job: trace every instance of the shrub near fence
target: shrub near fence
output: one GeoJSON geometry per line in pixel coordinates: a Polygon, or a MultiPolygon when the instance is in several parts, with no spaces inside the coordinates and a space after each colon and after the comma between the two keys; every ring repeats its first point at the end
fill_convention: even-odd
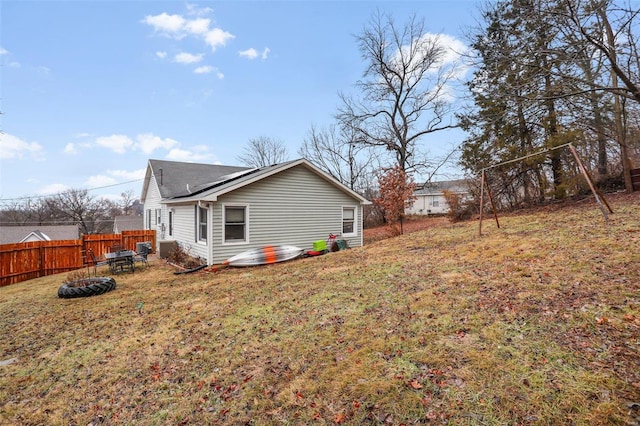
{"type": "Polygon", "coordinates": [[[88,249],[92,249],[97,257],[101,257],[110,250],[111,245],[119,244],[130,250],[136,250],[136,243],[150,241],[152,245],[152,252],[155,252],[155,230],[125,231],[120,234],[105,234],[83,235],[82,239],[74,240],[41,241],[0,245],[0,287],[40,277],[74,270],[87,266],[90,262],[86,255],[88,249]]]}

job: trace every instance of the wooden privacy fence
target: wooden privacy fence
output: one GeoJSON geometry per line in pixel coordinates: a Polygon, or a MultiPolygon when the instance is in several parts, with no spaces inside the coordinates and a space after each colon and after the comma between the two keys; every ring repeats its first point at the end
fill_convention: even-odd
{"type": "Polygon", "coordinates": [[[106,234],[84,235],[78,240],[41,241],[0,245],[0,287],[44,276],[75,270],[83,267],[90,263],[86,252],[91,248],[98,259],[111,250],[111,246],[118,244],[130,250],[136,250],[137,242],[152,242],[152,252],[155,252],[155,230],[138,230],[136,231],[124,231],[120,234],[106,234]]]}

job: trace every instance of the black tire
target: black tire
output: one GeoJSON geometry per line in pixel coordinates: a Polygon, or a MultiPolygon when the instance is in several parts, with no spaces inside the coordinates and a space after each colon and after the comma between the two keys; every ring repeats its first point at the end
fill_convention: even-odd
{"type": "Polygon", "coordinates": [[[95,278],[90,278],[78,280],[66,283],[59,287],[58,292],[58,298],[71,298],[86,297],[103,294],[116,288],[116,283],[114,279],[110,277],[93,277],[95,278]]]}

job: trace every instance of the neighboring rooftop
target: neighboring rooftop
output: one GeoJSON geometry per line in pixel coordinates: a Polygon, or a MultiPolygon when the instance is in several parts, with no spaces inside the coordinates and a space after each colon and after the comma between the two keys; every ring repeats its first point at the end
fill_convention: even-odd
{"type": "Polygon", "coordinates": [[[121,233],[122,231],[139,230],[144,229],[143,217],[130,215],[131,216],[116,216],[114,220],[114,227],[113,229],[114,233],[121,233]]]}
{"type": "Polygon", "coordinates": [[[429,182],[421,184],[417,184],[415,194],[418,195],[427,195],[440,194],[445,191],[450,191],[456,193],[465,193],[469,192],[468,181],[464,179],[459,179],[457,180],[444,181],[436,182],[429,182]]]}
{"type": "Polygon", "coordinates": [[[0,226],[0,244],[5,244],[18,243],[22,241],[30,235],[37,236],[42,236],[41,240],[74,240],[80,237],[79,229],[78,225],[28,225],[24,226],[0,226]]]}

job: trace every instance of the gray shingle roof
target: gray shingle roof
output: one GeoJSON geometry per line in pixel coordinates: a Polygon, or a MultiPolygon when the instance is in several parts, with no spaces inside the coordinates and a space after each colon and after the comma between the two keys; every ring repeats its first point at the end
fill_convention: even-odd
{"type": "Polygon", "coordinates": [[[193,194],[209,187],[226,176],[240,172],[252,170],[246,167],[227,166],[197,163],[190,163],[159,160],[149,160],[149,164],[152,170],[159,188],[161,197],[165,199],[186,196],[193,194]]]}
{"type": "MultiPolygon", "coordinates": [[[[238,167],[150,160],[149,162],[155,179],[160,189],[160,195],[166,203],[177,202],[196,201],[218,196],[292,167],[299,166],[307,168],[343,191],[348,193],[362,203],[369,204],[370,202],[342,184],[304,159],[298,159],[259,168],[238,167]],[[162,174],[159,172],[162,167],[162,174]]],[[[145,198],[147,182],[143,190],[143,198],[145,198]]]]}
{"type": "Polygon", "coordinates": [[[458,180],[445,181],[435,182],[429,182],[422,184],[418,184],[414,195],[427,195],[442,194],[444,190],[450,191],[456,193],[469,193],[468,181],[464,179],[460,179],[458,180]]]}
{"type": "Polygon", "coordinates": [[[143,218],[142,216],[116,216],[114,220],[114,232],[122,233],[122,231],[135,230],[139,230],[144,229],[143,218]]]}
{"type": "Polygon", "coordinates": [[[28,225],[26,226],[0,226],[0,244],[18,243],[24,238],[32,232],[45,234],[47,236],[52,240],[73,240],[78,239],[80,235],[78,225],[28,225]]]}

